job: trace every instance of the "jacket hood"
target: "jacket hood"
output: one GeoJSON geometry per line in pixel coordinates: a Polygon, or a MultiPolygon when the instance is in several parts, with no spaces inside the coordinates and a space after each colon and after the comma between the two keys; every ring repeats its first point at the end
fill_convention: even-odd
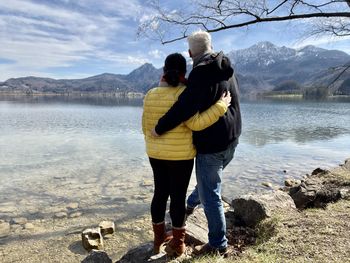
{"type": "Polygon", "coordinates": [[[216,79],[216,81],[222,81],[226,80],[226,81],[231,78],[234,72],[233,67],[232,69],[231,63],[228,57],[224,55],[222,51],[219,51],[221,52],[207,54],[201,58],[195,66],[195,67],[204,66],[208,67],[208,69],[216,79]]]}

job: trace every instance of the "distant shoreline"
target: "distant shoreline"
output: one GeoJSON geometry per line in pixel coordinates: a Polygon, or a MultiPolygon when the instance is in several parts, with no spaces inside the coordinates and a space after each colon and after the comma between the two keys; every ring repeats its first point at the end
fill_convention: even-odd
{"type": "Polygon", "coordinates": [[[80,97],[93,97],[104,98],[102,97],[110,98],[114,98],[112,97],[119,98],[143,98],[144,94],[143,93],[133,92],[126,92],[110,93],[82,92],[60,93],[35,92],[31,93],[19,92],[0,92],[0,97],[71,97],[75,98],[80,97]]]}
{"type": "MultiPolygon", "coordinates": [[[[144,99],[145,94],[138,92],[123,92],[109,93],[87,92],[77,92],[63,93],[41,92],[34,92],[30,93],[20,92],[8,92],[0,91],[0,98],[10,98],[8,97],[17,98],[38,98],[43,97],[72,98],[97,98],[101,99],[106,98],[110,99],[114,98],[119,99],[144,99]]],[[[241,96],[241,99],[245,100],[246,99],[265,99],[288,100],[296,101],[303,100],[328,100],[345,99],[347,102],[349,98],[350,100],[350,95],[334,95],[328,96],[324,98],[304,98],[302,94],[261,94],[257,96],[241,96]]]]}

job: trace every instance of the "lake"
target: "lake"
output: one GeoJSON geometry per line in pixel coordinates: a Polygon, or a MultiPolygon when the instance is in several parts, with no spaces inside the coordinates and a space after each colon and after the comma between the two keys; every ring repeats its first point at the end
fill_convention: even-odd
{"type": "MultiPolygon", "coordinates": [[[[114,203],[119,210],[118,216],[126,219],[148,211],[152,190],[152,174],[145,151],[141,127],[142,101],[105,98],[76,99],[62,98],[4,98],[0,99],[0,208],[0,218],[10,218],[17,214],[29,217],[45,217],[57,212],[54,207],[63,203],[78,202],[84,213],[104,213],[100,206],[114,203]],[[97,203],[100,209],[92,209],[97,203]],[[16,208],[11,209],[11,205],[16,204],[16,208]]],[[[234,159],[223,173],[223,195],[232,198],[245,193],[266,190],[260,183],[267,182],[282,186],[286,178],[300,179],[307,173],[318,167],[327,168],[343,163],[345,159],[350,157],[350,100],[316,101],[261,100],[241,102],[243,125],[243,132],[234,159]]],[[[195,181],[193,176],[190,187],[193,188],[195,181]]]]}

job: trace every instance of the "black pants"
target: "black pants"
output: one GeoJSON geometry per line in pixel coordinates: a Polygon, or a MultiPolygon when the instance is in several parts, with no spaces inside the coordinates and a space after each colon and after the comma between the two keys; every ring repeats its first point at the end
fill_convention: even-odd
{"type": "Polygon", "coordinates": [[[194,163],[193,159],[189,160],[172,161],[166,160],[162,160],[150,158],[150,163],[152,167],[154,176],[154,186],[155,184],[154,194],[151,205],[151,214],[153,223],[159,223],[164,221],[166,209],[167,201],[170,195],[170,215],[172,222],[172,226],[177,227],[183,227],[185,218],[185,212],[186,210],[185,205],[186,195],[194,163]]]}

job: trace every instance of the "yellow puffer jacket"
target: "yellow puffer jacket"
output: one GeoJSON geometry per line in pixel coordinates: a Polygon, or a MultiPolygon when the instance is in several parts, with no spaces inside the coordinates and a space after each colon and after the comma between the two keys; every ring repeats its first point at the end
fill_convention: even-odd
{"type": "Polygon", "coordinates": [[[155,126],[160,118],[167,112],[176,101],[185,88],[184,86],[179,86],[177,87],[157,87],[150,90],[146,95],[144,99],[144,107],[142,119],[142,127],[146,143],[146,151],[149,157],[157,159],[168,160],[187,160],[192,159],[196,156],[196,151],[192,141],[192,130],[198,131],[207,128],[217,121],[220,117],[224,115],[227,110],[227,105],[221,100],[202,113],[198,113],[185,122],[183,123],[159,137],[155,138],[151,136],[151,131],[155,126]]]}

